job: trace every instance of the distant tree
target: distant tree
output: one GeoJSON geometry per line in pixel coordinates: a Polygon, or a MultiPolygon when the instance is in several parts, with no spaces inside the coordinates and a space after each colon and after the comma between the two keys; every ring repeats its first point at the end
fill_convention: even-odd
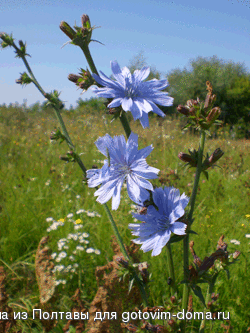
{"type": "Polygon", "coordinates": [[[147,79],[148,80],[155,79],[153,78],[160,79],[161,75],[161,73],[154,67],[156,66],[150,66],[147,64],[146,59],[144,56],[144,52],[142,51],[141,51],[129,61],[129,63],[128,67],[132,74],[136,69],[141,69],[145,66],[147,67],[149,66],[150,68],[150,73],[147,79]]]}
{"type": "Polygon", "coordinates": [[[196,99],[198,97],[203,100],[206,95],[206,80],[210,81],[213,87],[213,92],[217,95],[216,103],[223,111],[220,118],[229,123],[233,124],[237,123],[239,119],[243,118],[245,122],[249,120],[250,94],[250,75],[244,64],[225,61],[217,58],[217,56],[206,58],[200,57],[190,61],[190,69],[184,68],[183,70],[179,69],[175,69],[170,71],[167,76],[169,81],[169,85],[168,89],[170,96],[174,97],[174,108],[180,104],[185,104],[187,100],[192,98],[196,99]]]}

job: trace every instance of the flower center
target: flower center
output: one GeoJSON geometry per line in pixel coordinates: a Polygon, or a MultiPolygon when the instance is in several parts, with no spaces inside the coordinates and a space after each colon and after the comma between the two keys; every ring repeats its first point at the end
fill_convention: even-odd
{"type": "Polygon", "coordinates": [[[160,229],[164,230],[169,228],[169,223],[170,225],[169,218],[166,216],[164,216],[157,220],[157,223],[160,229]]]}
{"type": "Polygon", "coordinates": [[[138,84],[133,83],[129,77],[126,77],[125,80],[126,83],[125,88],[125,96],[132,99],[136,97],[138,97],[140,92],[138,88],[138,84]]]}
{"type": "Polygon", "coordinates": [[[137,93],[136,92],[133,88],[132,86],[128,88],[127,87],[125,92],[126,96],[126,97],[130,98],[134,99],[132,98],[137,97],[137,93]]]}
{"type": "Polygon", "coordinates": [[[131,170],[129,166],[127,165],[122,165],[119,167],[119,170],[123,175],[124,173],[126,177],[129,173],[130,175],[131,170]]]}

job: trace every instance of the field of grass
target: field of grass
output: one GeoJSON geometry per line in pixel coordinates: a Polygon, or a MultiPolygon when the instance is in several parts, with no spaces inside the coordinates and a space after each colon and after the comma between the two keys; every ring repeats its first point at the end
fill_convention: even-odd
{"type": "MultiPolygon", "coordinates": [[[[58,124],[52,112],[25,113],[17,109],[0,108],[0,159],[1,163],[0,186],[0,266],[4,266],[6,277],[5,289],[8,296],[8,306],[15,311],[32,313],[32,309],[41,308],[39,304],[39,290],[35,275],[35,258],[38,245],[42,237],[49,235],[49,246],[54,257],[55,264],[71,265],[76,264],[70,273],[62,273],[55,291],[55,296],[50,303],[52,311],[71,311],[74,304],[72,298],[77,288],[81,288],[81,299],[84,305],[88,309],[97,291],[98,286],[95,275],[96,267],[105,265],[112,260],[114,253],[111,245],[112,237],[112,230],[103,206],[96,202],[95,191],[83,183],[83,173],[76,163],[66,163],[59,159],[59,155],[65,155],[68,150],[66,143],[57,143],[51,144],[49,139],[51,131],[57,128],[58,124]],[[58,250],[58,241],[77,232],[84,233],[84,237],[80,239],[73,235],[67,245],[63,240],[58,250]],[[60,249],[68,255],[57,260],[60,249]],[[75,261],[70,262],[69,255],[74,255],[75,261]],[[82,246],[74,253],[76,246],[82,246]],[[53,221],[62,222],[57,226],[53,221]],[[63,244],[69,247],[63,249],[63,244]]],[[[250,240],[245,236],[250,233],[250,140],[234,140],[221,130],[216,139],[206,139],[205,152],[210,154],[219,146],[225,154],[216,165],[222,167],[209,170],[209,182],[202,175],[195,208],[193,230],[199,234],[189,237],[194,240],[196,253],[202,259],[215,251],[219,237],[223,234],[230,253],[238,249],[241,253],[238,262],[230,267],[230,279],[222,272],[215,287],[214,293],[219,293],[218,303],[221,311],[230,312],[231,332],[246,332],[250,324],[250,297],[246,290],[250,290],[249,258],[250,240]]],[[[154,149],[147,159],[148,164],[161,170],[159,179],[151,181],[154,186],[173,186],[190,196],[194,179],[195,169],[185,169],[184,164],[177,156],[180,151],[188,153],[188,148],[198,148],[198,137],[181,131],[178,120],[167,118],[160,124],[158,118],[152,116],[149,128],[143,130],[139,122],[130,121],[132,131],[139,134],[139,150],[153,143],[154,149]]],[[[93,143],[107,132],[110,136],[124,134],[120,121],[116,120],[110,123],[109,115],[79,111],[63,112],[63,117],[70,135],[87,169],[91,169],[93,164],[102,167],[103,156],[93,143]]],[[[152,281],[149,285],[150,289],[149,306],[168,306],[170,295],[170,289],[167,283],[168,277],[165,250],[158,257],[151,257],[151,252],[145,254],[139,249],[139,262],[148,261],[152,281]]],[[[118,226],[125,243],[129,245],[132,237],[127,225],[134,221],[130,212],[136,210],[123,187],[121,203],[117,211],[112,211],[112,215],[118,226]]],[[[58,322],[57,328],[49,328],[38,319],[32,320],[29,315],[28,320],[20,320],[11,328],[10,332],[61,332],[66,321],[58,322]]],[[[172,246],[176,277],[178,283],[183,279],[182,258],[182,241],[172,246]]],[[[222,326],[223,321],[208,321],[205,332],[227,332],[222,326]]],[[[195,311],[203,311],[203,306],[197,298],[193,296],[193,307],[195,311]]],[[[190,327],[187,332],[197,332],[200,322],[190,321],[190,327]]],[[[132,311],[131,307],[122,311],[132,311]]],[[[205,294],[206,287],[201,287],[205,294]]],[[[72,327],[70,333],[75,331],[72,327]]],[[[224,325],[230,325],[224,321],[224,325]]]]}

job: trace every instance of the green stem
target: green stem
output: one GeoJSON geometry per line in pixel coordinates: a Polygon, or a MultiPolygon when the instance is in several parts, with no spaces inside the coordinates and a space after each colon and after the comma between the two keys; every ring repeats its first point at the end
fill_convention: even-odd
{"type": "Polygon", "coordinates": [[[95,65],[88,46],[85,46],[81,47],[81,48],[88,63],[92,73],[94,73],[98,75],[99,75],[95,65]]]}
{"type": "MultiPolygon", "coordinates": [[[[82,46],[81,48],[84,53],[85,57],[92,72],[98,75],[98,71],[97,70],[90,52],[88,46],[82,46]]],[[[122,111],[120,117],[119,117],[126,134],[126,135],[128,139],[131,133],[131,129],[125,113],[122,109],[122,111]]]]}
{"type": "Polygon", "coordinates": [[[166,247],[167,255],[167,259],[169,271],[169,276],[171,279],[170,290],[171,288],[171,296],[173,296],[176,291],[177,293],[177,289],[175,281],[174,267],[173,262],[171,247],[171,244],[169,243],[168,242],[166,247]]]}
{"type": "MultiPolygon", "coordinates": [[[[189,234],[188,232],[191,227],[192,223],[192,218],[194,210],[195,203],[198,187],[200,176],[202,169],[202,161],[204,149],[205,141],[205,133],[203,130],[201,133],[199,150],[198,153],[198,160],[195,177],[193,189],[190,201],[190,210],[188,216],[188,224],[186,232],[187,234],[183,241],[183,255],[184,275],[184,279],[187,281],[189,277],[189,262],[188,258],[189,254],[189,234]]],[[[186,284],[185,282],[183,290],[182,307],[183,308],[186,314],[188,304],[189,294],[190,288],[187,282],[186,284]]],[[[186,320],[185,319],[181,322],[182,328],[182,332],[185,333],[186,320]]]]}
{"type": "MultiPolygon", "coordinates": [[[[202,321],[200,326],[199,333],[204,333],[206,321],[205,316],[205,312],[207,307],[204,307],[204,312],[203,310],[204,316],[204,317],[202,321]]],[[[211,289],[212,288],[211,284],[209,284],[207,290],[206,298],[205,300],[205,304],[207,305],[209,301],[211,289]]]]}
{"type": "Polygon", "coordinates": [[[126,250],[121,237],[117,228],[115,221],[114,221],[112,216],[107,205],[108,204],[104,204],[104,207],[110,221],[116,238],[120,247],[120,249],[123,254],[125,259],[128,260],[130,268],[131,268],[133,276],[135,279],[139,288],[143,301],[144,307],[146,307],[148,306],[147,297],[144,286],[142,284],[136,272],[134,266],[133,268],[133,263],[128,254],[126,250]]]}
{"type": "Polygon", "coordinates": [[[120,116],[119,118],[125,131],[127,137],[128,139],[131,133],[131,130],[128,120],[126,116],[126,113],[123,111],[122,111],[120,116]]]}

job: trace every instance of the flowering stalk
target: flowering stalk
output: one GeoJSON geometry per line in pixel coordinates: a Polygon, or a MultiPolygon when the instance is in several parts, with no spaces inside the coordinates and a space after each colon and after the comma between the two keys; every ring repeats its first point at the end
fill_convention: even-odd
{"type": "MultiPolygon", "coordinates": [[[[132,274],[135,279],[141,294],[143,300],[144,306],[145,308],[148,304],[147,303],[147,296],[144,287],[139,278],[133,266],[132,267],[132,262],[128,255],[123,243],[122,239],[120,235],[115,222],[106,203],[104,203],[104,207],[112,226],[115,235],[121,250],[124,256],[129,262],[132,269],[132,274]]],[[[89,49],[89,44],[90,40],[86,40],[83,42],[78,44],[82,50],[86,59],[91,70],[94,74],[98,75],[98,72],[89,49]]],[[[120,117],[119,117],[122,124],[126,133],[127,138],[129,138],[131,131],[127,118],[124,112],[122,112],[120,117]]],[[[89,19],[87,15],[82,15],[82,22],[84,27],[86,24],[89,24],[89,28],[91,31],[90,23],[89,19]]]]}
{"type": "MultiPolygon", "coordinates": [[[[13,40],[8,46],[13,46],[15,49],[17,54],[23,61],[30,75],[32,81],[44,97],[48,99],[55,111],[58,120],[62,129],[64,137],[70,149],[75,150],[75,147],[72,142],[65,125],[60,112],[60,107],[62,104],[58,97],[58,93],[54,92],[54,94],[47,94],[40,85],[36,79],[25,57],[26,53],[21,51],[15,44],[13,40]]],[[[126,250],[114,220],[106,203],[105,202],[104,207],[110,221],[118,243],[120,247],[121,251],[126,259],[128,259],[131,265],[133,277],[135,278],[143,300],[144,307],[148,306],[147,301],[147,296],[144,287],[139,278],[134,268],[126,250]]],[[[75,160],[78,164],[82,170],[86,178],[87,170],[78,154],[74,154],[75,160]]],[[[91,65],[93,69],[97,72],[96,68],[91,65]]],[[[91,60],[94,66],[94,64],[91,55],[90,54],[91,60]]],[[[1,34],[1,39],[3,35],[5,38],[5,34],[1,34]]],[[[98,189],[98,187],[95,188],[98,189]]]]}
{"type": "MultiPolygon", "coordinates": [[[[82,50],[90,68],[92,73],[93,73],[99,76],[98,72],[96,67],[89,49],[90,38],[84,40],[84,37],[83,39],[80,43],[76,43],[75,45],[79,46],[82,50]]],[[[122,111],[120,116],[119,118],[125,131],[127,138],[129,138],[131,131],[131,129],[125,113],[125,112],[122,111]]],[[[89,31],[93,30],[90,25],[90,21],[88,16],[83,14],[82,19],[82,24],[84,28],[88,27],[89,31]]],[[[75,34],[67,34],[64,29],[62,29],[66,23],[67,22],[62,22],[60,26],[61,29],[66,35],[72,39],[72,43],[74,44],[74,43],[75,34]]],[[[74,31],[72,28],[70,30],[74,31]]],[[[69,26],[68,23],[67,26],[69,26]]]]}
{"type": "MultiPolygon", "coordinates": [[[[198,149],[198,160],[195,177],[193,189],[192,194],[190,200],[190,210],[188,215],[188,219],[187,234],[183,241],[183,253],[184,275],[184,280],[185,278],[186,282],[184,285],[182,303],[182,308],[186,312],[188,304],[189,292],[190,288],[188,285],[187,281],[189,278],[189,268],[188,270],[189,264],[188,258],[189,252],[189,235],[188,231],[189,231],[192,224],[192,219],[195,203],[198,187],[201,171],[202,173],[202,160],[205,142],[205,132],[203,129],[201,132],[199,151],[198,149]]],[[[185,320],[181,321],[183,332],[185,333],[185,320]]]]}
{"type": "MultiPolygon", "coordinates": [[[[59,122],[63,132],[63,134],[70,148],[74,150],[75,148],[70,138],[60,113],[60,107],[58,103],[54,103],[53,99],[50,94],[46,94],[45,92],[36,79],[26,59],[25,54],[21,54],[23,53],[19,52],[19,48],[16,46],[14,42],[13,43],[12,47],[13,46],[21,59],[22,59],[32,79],[32,81],[40,92],[41,92],[41,94],[51,102],[56,114],[56,116],[59,122]]],[[[85,174],[87,169],[84,166],[83,165],[83,170],[85,174]]]]}

